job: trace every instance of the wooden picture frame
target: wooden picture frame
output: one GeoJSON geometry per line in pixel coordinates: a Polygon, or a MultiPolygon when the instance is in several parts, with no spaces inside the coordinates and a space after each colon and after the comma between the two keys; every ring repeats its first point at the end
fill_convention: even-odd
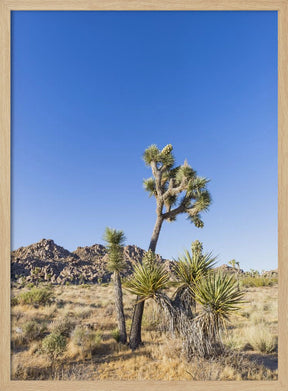
{"type": "Polygon", "coordinates": [[[165,0],[85,0],[0,0],[0,24],[1,28],[0,39],[1,56],[0,67],[0,88],[1,94],[0,117],[0,129],[1,133],[0,146],[0,250],[1,267],[0,302],[1,307],[0,326],[0,389],[4,391],[21,390],[102,390],[123,390],[146,389],[150,391],[159,390],[206,390],[242,390],[281,391],[288,390],[288,244],[288,142],[288,0],[165,0]],[[143,382],[129,381],[79,381],[75,382],[59,381],[16,381],[10,380],[10,234],[11,227],[10,222],[10,87],[10,31],[11,11],[17,10],[115,10],[209,10],[213,11],[228,10],[234,11],[245,10],[278,11],[278,101],[279,105],[278,114],[278,211],[278,254],[279,276],[279,352],[278,381],[249,381],[229,382],[225,381],[209,382],[180,381],[166,382],[148,381],[143,382]]]}

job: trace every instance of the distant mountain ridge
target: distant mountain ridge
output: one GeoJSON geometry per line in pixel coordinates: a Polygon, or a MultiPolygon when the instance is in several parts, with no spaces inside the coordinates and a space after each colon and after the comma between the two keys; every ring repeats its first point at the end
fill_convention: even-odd
{"type": "MultiPolygon", "coordinates": [[[[12,281],[23,281],[28,282],[45,281],[60,284],[73,283],[71,284],[106,282],[111,280],[111,273],[107,269],[107,262],[108,258],[105,246],[99,244],[83,247],[78,247],[75,251],[71,252],[60,246],[54,243],[53,239],[43,239],[38,242],[25,247],[21,247],[11,252],[11,275],[12,281]]],[[[133,262],[140,262],[146,251],[134,245],[129,245],[124,247],[124,256],[127,263],[127,269],[123,275],[131,275],[133,262]]],[[[158,259],[170,267],[171,262],[162,258],[160,255],[156,255],[158,259]]]]}

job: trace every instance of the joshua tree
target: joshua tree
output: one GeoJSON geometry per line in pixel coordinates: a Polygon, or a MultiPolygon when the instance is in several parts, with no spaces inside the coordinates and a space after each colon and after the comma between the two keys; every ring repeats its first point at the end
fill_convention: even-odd
{"type": "Polygon", "coordinates": [[[192,253],[187,250],[185,252],[173,265],[173,271],[179,284],[179,285],[175,293],[173,302],[174,306],[180,307],[187,314],[188,318],[193,316],[192,310],[196,313],[196,305],[194,289],[200,279],[208,274],[208,273],[215,265],[216,257],[212,257],[212,253],[203,254],[202,251],[203,247],[200,241],[197,240],[193,242],[191,247],[192,253]]]}
{"type": "Polygon", "coordinates": [[[237,275],[238,287],[240,287],[240,280],[239,282],[240,276],[240,265],[239,261],[236,262],[235,260],[235,265],[237,265],[237,275]]]}
{"type": "Polygon", "coordinates": [[[119,342],[126,344],[127,342],[127,337],[125,320],[123,304],[123,299],[120,272],[124,270],[126,266],[123,255],[123,246],[125,241],[125,237],[123,231],[119,231],[107,227],[104,234],[104,239],[107,243],[108,257],[108,269],[113,272],[113,276],[115,292],[115,304],[118,324],[119,332],[119,342]]]}
{"type": "MultiPolygon", "coordinates": [[[[209,179],[197,176],[196,172],[188,164],[186,160],[183,165],[174,167],[174,158],[172,154],[173,145],[169,144],[160,151],[156,145],[152,145],[145,150],[144,155],[144,160],[147,166],[151,167],[152,173],[152,177],[144,181],[144,188],[148,191],[150,196],[156,197],[156,220],[149,247],[152,252],[155,252],[157,243],[162,225],[165,220],[172,222],[176,220],[177,215],[185,213],[190,221],[197,227],[202,227],[205,225],[201,219],[200,212],[208,210],[211,200],[210,194],[206,188],[209,179]]],[[[132,350],[136,349],[141,343],[141,325],[144,306],[144,301],[140,302],[138,297],[134,310],[130,334],[130,339],[129,343],[132,350]]]]}

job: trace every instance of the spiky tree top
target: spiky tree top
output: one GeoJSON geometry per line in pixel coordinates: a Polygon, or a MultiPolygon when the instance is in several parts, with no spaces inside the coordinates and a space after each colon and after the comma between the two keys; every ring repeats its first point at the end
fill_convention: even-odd
{"type": "Polygon", "coordinates": [[[200,281],[195,288],[195,294],[196,300],[203,306],[203,313],[212,313],[218,329],[222,327],[229,319],[229,316],[234,312],[239,310],[239,306],[244,303],[243,299],[244,295],[244,291],[239,290],[237,281],[233,275],[229,275],[219,272],[215,273],[212,273],[206,276],[206,278],[200,281]]]}
{"type": "Polygon", "coordinates": [[[105,232],[103,238],[107,243],[108,257],[108,262],[107,266],[109,270],[113,272],[115,271],[119,273],[124,270],[127,266],[124,259],[123,250],[123,246],[126,239],[123,231],[110,228],[106,226],[105,232]]]}
{"type": "Polygon", "coordinates": [[[144,155],[144,160],[147,166],[151,166],[153,177],[144,180],[144,188],[148,191],[150,196],[155,196],[157,203],[157,215],[165,220],[174,221],[177,215],[182,213],[186,213],[190,221],[194,223],[196,227],[204,227],[204,224],[199,213],[208,209],[211,202],[211,198],[206,186],[209,180],[206,178],[197,176],[197,173],[191,167],[185,159],[183,165],[174,167],[175,162],[172,152],[173,148],[171,144],[167,144],[162,150],[158,149],[156,145],[152,145],[145,150],[144,155]]]}
{"type": "Polygon", "coordinates": [[[191,244],[192,253],[185,249],[184,255],[180,256],[177,261],[173,265],[173,271],[180,285],[178,289],[186,288],[190,290],[194,298],[193,288],[202,277],[207,275],[210,270],[215,266],[216,257],[213,257],[211,251],[210,253],[202,254],[202,249],[203,247],[200,241],[196,240],[191,244]]]}
{"type": "Polygon", "coordinates": [[[142,301],[150,298],[154,298],[157,293],[169,287],[170,273],[166,269],[164,264],[157,261],[154,253],[150,249],[144,256],[142,262],[134,265],[134,272],[132,276],[125,282],[125,287],[129,292],[138,296],[140,301],[142,301]]]}

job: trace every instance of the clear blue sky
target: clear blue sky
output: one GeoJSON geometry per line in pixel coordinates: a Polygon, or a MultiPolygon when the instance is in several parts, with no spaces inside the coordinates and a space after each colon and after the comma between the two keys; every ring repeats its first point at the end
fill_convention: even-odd
{"type": "Polygon", "coordinates": [[[171,142],[178,165],[186,158],[199,175],[211,178],[209,189],[214,200],[209,212],[204,214],[204,229],[197,229],[181,215],[174,223],[164,223],[156,251],[166,258],[178,257],[196,238],[203,242],[205,251],[213,251],[221,264],[235,258],[245,270],[277,268],[277,12],[21,12],[12,13],[12,247],[26,246],[43,238],[50,238],[67,249],[103,242],[102,237],[106,226],[124,230],[128,244],[135,244],[147,250],[155,221],[155,199],[149,198],[142,185],[142,180],[152,175],[141,159],[145,148],[154,143],[161,148],[171,142]]]}

